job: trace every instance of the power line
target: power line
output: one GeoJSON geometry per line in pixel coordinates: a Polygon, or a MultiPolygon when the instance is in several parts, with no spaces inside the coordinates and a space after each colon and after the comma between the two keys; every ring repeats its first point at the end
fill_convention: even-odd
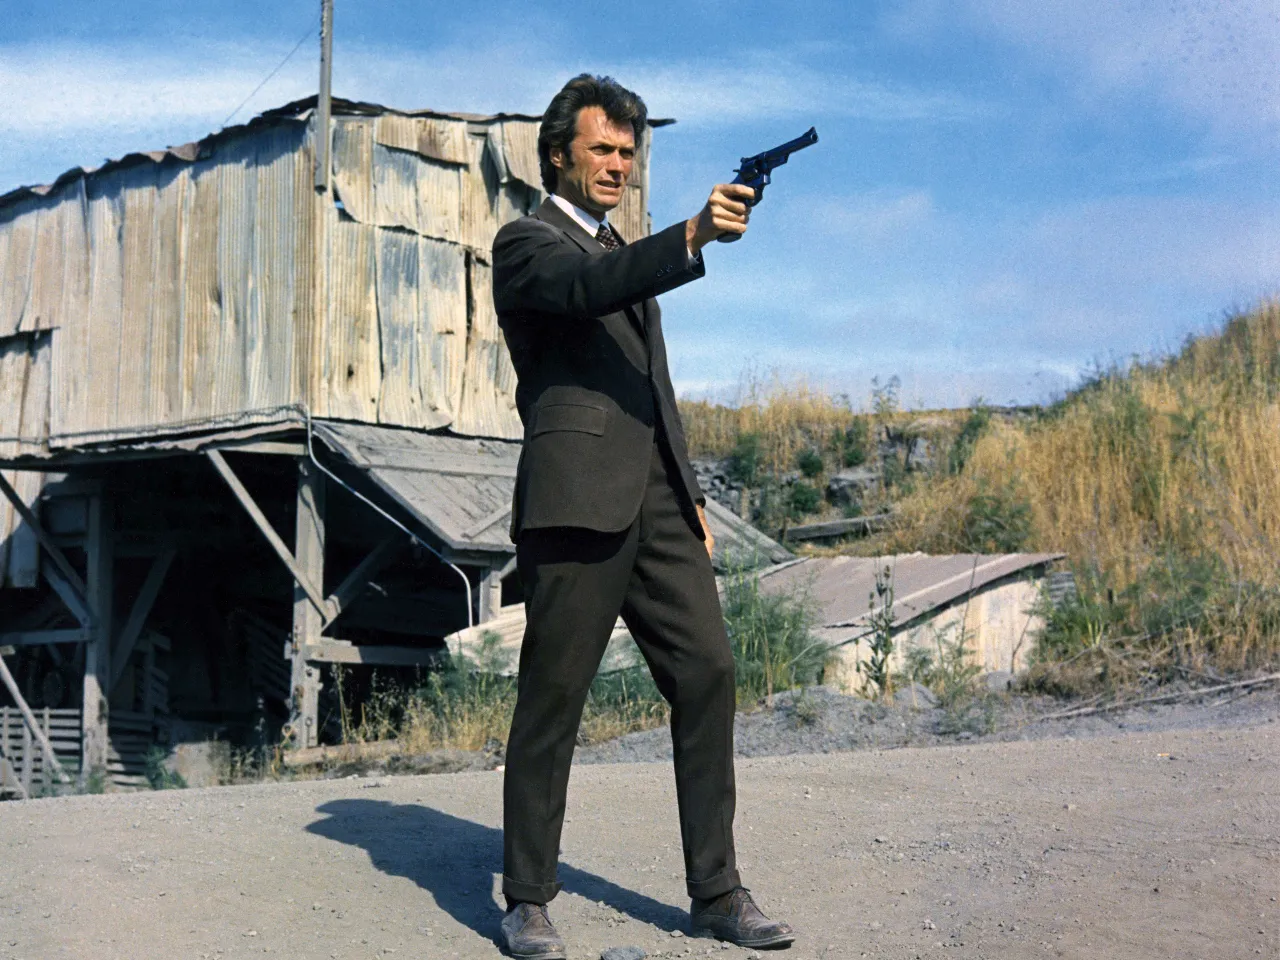
{"type": "Polygon", "coordinates": [[[287,55],[221,123],[219,127],[224,127],[288,62],[306,41],[316,34],[318,25],[313,23],[301,37],[287,55]]]}

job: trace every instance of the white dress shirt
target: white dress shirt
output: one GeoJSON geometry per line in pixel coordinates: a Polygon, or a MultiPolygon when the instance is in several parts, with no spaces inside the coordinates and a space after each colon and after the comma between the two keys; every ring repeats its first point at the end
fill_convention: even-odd
{"type": "Polygon", "coordinates": [[[597,234],[600,226],[607,222],[607,217],[603,220],[598,219],[589,212],[565,199],[557,194],[551,194],[551,200],[589,233],[594,238],[597,234]]]}
{"type": "MultiPolygon", "coordinates": [[[[589,212],[554,193],[549,197],[554,203],[588,232],[591,236],[595,237],[601,225],[608,223],[607,217],[603,220],[598,219],[589,212]]],[[[690,264],[700,262],[700,255],[695,255],[691,249],[687,249],[690,264]]]]}

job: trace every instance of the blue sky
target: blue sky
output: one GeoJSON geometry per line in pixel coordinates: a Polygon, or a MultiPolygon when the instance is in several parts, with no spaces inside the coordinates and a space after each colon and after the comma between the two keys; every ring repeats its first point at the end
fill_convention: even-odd
{"type": "MultiPolygon", "coordinates": [[[[778,171],[745,242],[710,250],[707,278],[664,297],[664,319],[677,389],[732,400],[746,376],[776,372],[866,401],[872,377],[901,377],[903,401],[913,406],[960,405],[979,395],[997,403],[1042,401],[1060,393],[1094,364],[1165,350],[1280,289],[1280,10],[1272,0],[1165,0],[917,0],[795,3],[654,1],[625,7],[486,2],[432,5],[404,0],[336,0],[335,94],[407,108],[539,112],[564,79],[582,70],[610,73],[645,96],[653,114],[680,120],[655,135],[652,212],[657,226],[690,216],[716,181],[730,179],[737,159],[817,126],[822,141],[778,171]]],[[[198,4],[175,0],[28,0],[6,10],[0,45],[0,191],[133,150],[186,142],[217,128],[318,19],[318,0],[198,4]]],[[[311,38],[234,119],[315,91],[317,43],[311,38]]]]}

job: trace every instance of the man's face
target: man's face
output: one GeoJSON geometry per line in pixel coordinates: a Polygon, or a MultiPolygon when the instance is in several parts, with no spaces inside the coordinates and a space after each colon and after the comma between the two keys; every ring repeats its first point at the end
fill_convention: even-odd
{"type": "Polygon", "coordinates": [[[609,119],[601,106],[589,106],[579,111],[576,121],[576,134],[569,147],[569,157],[561,149],[553,147],[550,152],[551,163],[557,168],[557,194],[600,218],[620,203],[634,161],[635,151],[635,135],[630,123],[618,124],[609,119]]]}

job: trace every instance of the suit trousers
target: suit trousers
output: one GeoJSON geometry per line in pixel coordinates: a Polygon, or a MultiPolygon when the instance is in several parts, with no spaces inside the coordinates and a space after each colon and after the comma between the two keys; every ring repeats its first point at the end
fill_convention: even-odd
{"type": "Polygon", "coordinates": [[[579,528],[536,528],[522,532],[516,554],[526,597],[527,625],[519,661],[518,698],[508,742],[504,787],[504,894],[512,900],[546,904],[560,889],[556,873],[572,756],[587,695],[620,612],[670,708],[678,807],[688,894],[711,899],[738,886],[732,827],[735,809],[733,731],[735,704],[734,664],[705,543],[695,534],[676,492],[676,468],[663,440],[654,443],[647,484],[639,514],[627,529],[611,534],[579,528]]]}

